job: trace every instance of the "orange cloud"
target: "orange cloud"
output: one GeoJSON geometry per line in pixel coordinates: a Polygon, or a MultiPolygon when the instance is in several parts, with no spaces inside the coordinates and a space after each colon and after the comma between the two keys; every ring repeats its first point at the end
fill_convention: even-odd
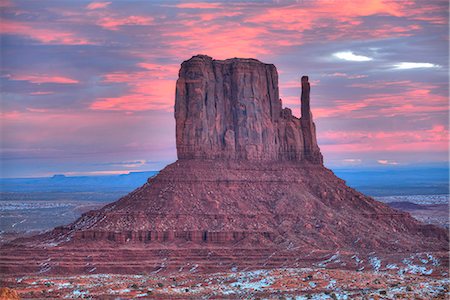
{"type": "MultiPolygon", "coordinates": [[[[47,83],[69,84],[76,84],[80,82],[77,80],[66,77],[60,76],[38,75],[12,75],[8,77],[12,80],[29,81],[29,82],[38,84],[47,83]]],[[[43,93],[42,92],[35,92],[34,95],[38,95],[43,93]]]]}

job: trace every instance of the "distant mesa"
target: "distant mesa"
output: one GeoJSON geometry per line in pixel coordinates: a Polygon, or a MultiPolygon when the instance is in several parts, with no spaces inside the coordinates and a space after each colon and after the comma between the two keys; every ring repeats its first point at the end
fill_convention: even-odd
{"type": "Polygon", "coordinates": [[[309,267],[313,266],[359,270],[379,270],[391,263],[404,268],[405,259],[416,253],[428,253],[441,262],[433,267],[433,272],[448,271],[448,232],[444,229],[420,223],[407,214],[393,209],[362,194],[348,186],[323,165],[323,158],[317,143],[315,126],[310,108],[310,84],[307,76],[301,77],[301,118],[294,117],[290,109],[283,108],[279,96],[277,71],[274,65],[266,64],[254,59],[239,59],[215,60],[205,55],[197,55],[182,63],[177,82],[175,105],[177,161],[167,166],[145,184],[119,200],[100,209],[87,212],[74,223],[56,228],[45,234],[3,245],[0,254],[2,271],[9,274],[46,273],[72,274],[89,273],[163,273],[204,272],[283,267],[309,267]]]}

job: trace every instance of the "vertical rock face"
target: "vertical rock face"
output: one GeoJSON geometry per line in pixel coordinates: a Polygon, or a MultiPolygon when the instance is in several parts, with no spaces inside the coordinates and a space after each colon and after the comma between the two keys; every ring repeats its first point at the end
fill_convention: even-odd
{"type": "Polygon", "coordinates": [[[204,55],[198,55],[183,63],[179,75],[177,83],[175,109],[177,150],[179,159],[190,159],[195,158],[275,161],[280,160],[308,160],[315,163],[322,163],[322,156],[316,142],[314,125],[311,118],[301,120],[293,116],[288,108],[283,109],[279,97],[277,72],[274,65],[262,63],[254,59],[231,59],[220,61],[204,55]]]}
{"type": "Polygon", "coordinates": [[[301,97],[301,126],[303,134],[304,142],[304,155],[305,159],[318,163],[322,163],[323,159],[318,146],[317,142],[315,125],[313,122],[312,114],[310,108],[310,87],[309,80],[308,76],[302,76],[301,81],[302,88],[301,97]]]}

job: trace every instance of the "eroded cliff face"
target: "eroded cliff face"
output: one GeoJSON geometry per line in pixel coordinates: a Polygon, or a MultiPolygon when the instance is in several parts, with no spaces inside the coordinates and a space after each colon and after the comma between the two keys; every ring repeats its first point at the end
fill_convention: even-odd
{"type": "MultiPolygon", "coordinates": [[[[179,159],[201,158],[206,159],[236,159],[241,160],[284,161],[288,160],[297,161],[306,160],[321,164],[322,158],[315,136],[315,130],[310,111],[308,117],[296,118],[288,108],[283,109],[279,98],[277,69],[273,64],[266,64],[254,59],[242,59],[214,60],[209,56],[199,55],[193,57],[182,64],[177,83],[175,109],[177,150],[179,159]]],[[[302,112],[306,106],[309,112],[309,82],[308,91],[304,91],[308,98],[308,105],[303,105],[302,112]]]]}

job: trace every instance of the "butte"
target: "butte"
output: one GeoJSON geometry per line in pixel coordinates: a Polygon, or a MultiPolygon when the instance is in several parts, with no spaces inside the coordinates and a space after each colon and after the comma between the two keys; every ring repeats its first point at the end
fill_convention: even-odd
{"type": "Polygon", "coordinates": [[[216,60],[204,55],[197,55],[182,63],[177,82],[175,105],[177,161],[167,166],[145,184],[121,199],[100,209],[85,213],[75,222],[34,237],[18,239],[1,247],[1,269],[4,274],[50,273],[55,274],[112,273],[193,272],[208,272],[263,268],[325,266],[330,268],[369,269],[371,260],[380,260],[382,269],[389,262],[399,262],[414,253],[431,253],[440,259],[442,268],[448,268],[448,232],[444,229],[420,223],[407,214],[393,209],[349,187],[323,165],[323,159],[316,140],[315,127],[310,109],[310,85],[306,76],[302,77],[301,118],[294,117],[290,109],[283,108],[279,96],[277,71],[274,65],[266,64],[254,59],[238,59],[216,60]]]}

